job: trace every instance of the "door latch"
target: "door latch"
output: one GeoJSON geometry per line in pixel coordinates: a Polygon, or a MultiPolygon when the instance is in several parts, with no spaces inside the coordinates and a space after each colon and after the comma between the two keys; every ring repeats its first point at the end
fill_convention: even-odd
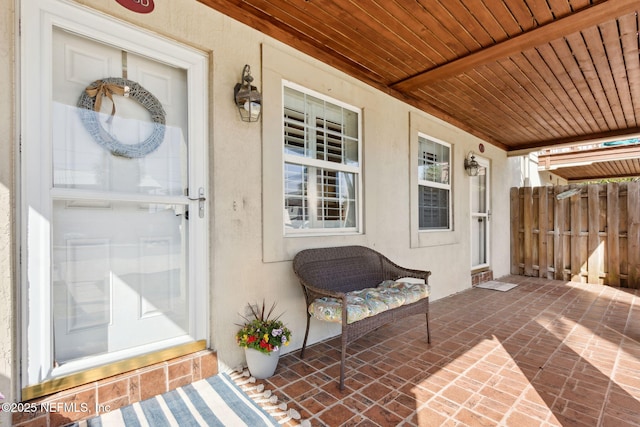
{"type": "Polygon", "coordinates": [[[188,197],[188,200],[193,201],[198,201],[198,208],[199,216],[200,218],[204,218],[205,203],[206,199],[204,193],[204,188],[200,187],[198,192],[198,196],[199,197],[195,198],[188,197]]]}

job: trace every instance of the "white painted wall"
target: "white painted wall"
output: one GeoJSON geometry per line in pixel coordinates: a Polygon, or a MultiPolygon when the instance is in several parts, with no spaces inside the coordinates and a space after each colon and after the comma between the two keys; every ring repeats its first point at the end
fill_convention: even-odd
{"type": "MultiPolygon", "coordinates": [[[[301,290],[292,272],[290,260],[299,249],[310,247],[351,244],[363,244],[380,250],[393,260],[409,267],[430,269],[434,301],[470,287],[470,210],[469,180],[463,170],[463,159],[470,150],[477,153],[480,142],[487,148],[483,154],[492,164],[492,267],[496,278],[509,273],[509,229],[498,224],[509,224],[509,188],[512,181],[509,162],[504,151],[399,101],[192,0],[156,1],[156,9],[149,15],[134,14],[111,0],[76,1],[121,19],[211,53],[210,97],[211,101],[210,171],[211,233],[211,346],[218,351],[221,368],[234,367],[243,360],[243,352],[235,344],[234,335],[247,302],[277,301],[284,320],[294,332],[291,350],[301,347],[305,324],[304,302],[301,290]],[[284,239],[281,233],[281,107],[280,81],[282,77],[363,109],[364,234],[356,236],[284,239]],[[410,138],[416,129],[453,145],[454,232],[419,235],[411,227],[410,138]],[[233,87],[239,80],[244,63],[251,65],[255,84],[263,91],[263,117],[260,123],[242,123],[232,101],[233,87]]],[[[18,100],[12,95],[13,57],[13,13],[2,13],[1,17],[0,68],[4,77],[0,82],[0,124],[4,138],[0,139],[0,322],[0,392],[18,388],[15,359],[21,355],[14,342],[19,333],[13,329],[16,313],[14,242],[17,238],[13,224],[16,172],[12,168],[15,144],[13,112],[18,100]]],[[[338,327],[313,322],[310,339],[314,343],[337,333],[338,327]]],[[[3,11],[13,11],[13,0],[0,0],[3,11]]]]}

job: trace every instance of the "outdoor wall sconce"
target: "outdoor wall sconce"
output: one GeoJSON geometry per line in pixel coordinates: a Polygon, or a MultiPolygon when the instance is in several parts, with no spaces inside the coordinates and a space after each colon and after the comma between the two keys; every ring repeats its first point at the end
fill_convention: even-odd
{"type": "Polygon", "coordinates": [[[480,167],[478,163],[475,159],[473,152],[471,152],[468,157],[464,159],[464,167],[467,172],[468,176],[477,176],[479,171],[479,167],[480,167]]]}
{"type": "Polygon", "coordinates": [[[262,96],[256,87],[250,84],[253,80],[249,65],[245,65],[243,69],[241,83],[236,83],[234,90],[234,99],[240,113],[242,120],[246,122],[255,122],[259,120],[261,113],[261,106],[262,96]]]}

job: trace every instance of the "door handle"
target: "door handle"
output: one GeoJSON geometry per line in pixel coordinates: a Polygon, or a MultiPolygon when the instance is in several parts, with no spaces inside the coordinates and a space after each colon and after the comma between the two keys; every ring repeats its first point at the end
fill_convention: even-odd
{"type": "Polygon", "coordinates": [[[198,201],[198,206],[199,216],[200,218],[204,218],[204,214],[205,204],[206,199],[204,195],[204,188],[200,187],[198,192],[198,196],[199,197],[195,198],[188,197],[188,200],[193,201],[198,201]]]}

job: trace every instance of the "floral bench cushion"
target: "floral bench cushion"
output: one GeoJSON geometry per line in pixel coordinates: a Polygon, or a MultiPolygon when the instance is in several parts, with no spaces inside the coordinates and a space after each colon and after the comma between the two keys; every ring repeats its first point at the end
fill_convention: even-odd
{"type": "MultiPolygon", "coordinates": [[[[386,310],[413,303],[421,299],[429,296],[430,289],[428,284],[386,280],[375,288],[369,288],[353,291],[346,294],[347,306],[347,323],[352,323],[377,314],[386,310]]],[[[332,322],[342,322],[342,308],[340,299],[328,297],[323,297],[315,300],[308,308],[309,314],[320,320],[332,322]]]]}

